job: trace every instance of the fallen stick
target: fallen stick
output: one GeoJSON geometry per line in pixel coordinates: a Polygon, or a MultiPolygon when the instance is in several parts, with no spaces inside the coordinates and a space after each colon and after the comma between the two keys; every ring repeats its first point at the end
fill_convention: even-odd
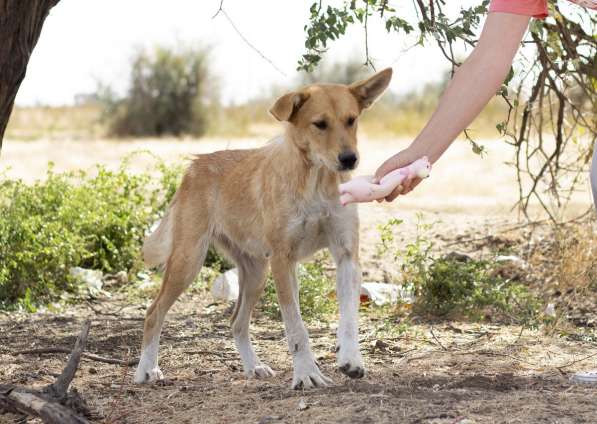
{"type": "Polygon", "coordinates": [[[87,424],[90,422],[74,413],[75,412],[57,402],[42,397],[39,392],[31,391],[24,388],[20,388],[12,386],[0,385],[0,410],[40,417],[44,423],[55,424],[87,424]]]}
{"type": "MultiPolygon", "coordinates": [[[[83,352],[82,354],[82,358],[104,363],[121,365],[132,366],[136,365],[138,363],[138,359],[133,359],[126,361],[118,359],[104,357],[99,355],[83,352]]],[[[41,354],[64,353],[69,353],[71,352],[68,348],[54,347],[52,348],[40,348],[10,352],[14,356],[18,355],[41,354]]]]}
{"type": "Polygon", "coordinates": [[[69,387],[75,375],[85,348],[90,327],[90,321],[85,321],[72,351],[66,366],[55,382],[38,391],[12,385],[0,385],[0,411],[13,412],[21,414],[40,417],[45,424],[88,424],[90,422],[63,404],[75,405],[79,409],[88,412],[84,401],[75,390],[69,391],[69,387]]]}

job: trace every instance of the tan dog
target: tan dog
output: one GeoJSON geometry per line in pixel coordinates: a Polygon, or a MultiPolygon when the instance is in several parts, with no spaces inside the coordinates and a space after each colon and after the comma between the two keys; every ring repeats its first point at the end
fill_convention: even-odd
{"type": "Polygon", "coordinates": [[[268,265],[274,278],[281,312],[294,365],[292,388],[323,386],[332,381],[319,370],[309,345],[308,334],[300,315],[296,271],[297,263],[325,247],[329,248],[337,266],[337,297],[339,302],[340,320],[337,332],[337,360],[340,371],[352,378],[363,378],[364,368],[358,344],[358,313],[361,276],[358,254],[359,242],[357,208],[353,205],[342,207],[339,201],[338,184],[349,179],[349,171],[357,166],[357,120],[362,110],[370,106],[387,87],[393,72],[388,68],[363,81],[350,85],[312,85],[280,97],[269,112],[277,119],[287,123],[285,135],[258,149],[221,151],[199,156],[192,162],[167,212],[156,231],[145,240],[144,257],[149,266],[165,265],[165,274],[159,294],[147,311],[141,356],[134,382],[141,383],[163,378],[158,365],[158,349],[161,330],[167,311],[194,279],[203,264],[209,246],[212,242],[238,265],[240,292],[232,318],[232,331],[247,377],[270,377],[275,373],[256,356],[250,340],[249,325],[253,307],[264,290],[268,265]]]}

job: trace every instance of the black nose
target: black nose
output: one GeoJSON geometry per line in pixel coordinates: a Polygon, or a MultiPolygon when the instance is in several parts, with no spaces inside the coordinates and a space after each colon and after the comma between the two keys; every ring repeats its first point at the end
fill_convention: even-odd
{"type": "Polygon", "coordinates": [[[338,155],[338,159],[340,163],[343,170],[353,170],[357,161],[357,157],[355,153],[351,151],[344,151],[338,155]]]}

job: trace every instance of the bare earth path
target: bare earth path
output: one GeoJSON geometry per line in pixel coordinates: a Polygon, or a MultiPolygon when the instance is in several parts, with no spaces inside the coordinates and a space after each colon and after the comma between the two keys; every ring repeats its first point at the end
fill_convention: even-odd
{"type": "MultiPolygon", "coordinates": [[[[334,343],[335,322],[313,322],[308,324],[313,348],[324,372],[335,380],[333,387],[305,392],[290,390],[291,359],[286,349],[282,324],[257,314],[252,331],[258,353],[278,374],[269,381],[246,381],[229,331],[229,305],[215,304],[208,293],[196,288],[183,296],[168,316],[162,340],[161,364],[167,379],[160,385],[140,386],[132,385],[132,368],[84,360],[73,383],[90,404],[98,422],[113,423],[559,423],[595,423],[597,418],[597,388],[570,383],[569,376],[577,370],[597,368],[597,345],[591,341],[573,340],[515,327],[457,322],[423,323],[405,327],[381,314],[366,314],[362,321],[361,344],[369,374],[361,381],[349,381],[335,370],[334,343]]],[[[416,213],[423,213],[439,242],[453,242],[460,234],[489,235],[516,222],[516,215],[509,211],[515,199],[512,171],[502,163],[509,158],[506,147],[489,144],[489,156],[482,160],[472,154],[466,144],[457,144],[433,171],[432,177],[413,193],[392,204],[369,204],[360,207],[363,263],[366,279],[381,280],[386,272],[396,272],[391,263],[380,263],[373,254],[380,235],[375,227],[393,217],[404,219],[402,240],[409,241],[415,232],[416,213]]],[[[46,384],[62,369],[67,355],[17,355],[13,352],[39,347],[71,347],[86,316],[93,320],[87,351],[118,359],[137,358],[142,332],[142,318],[150,297],[133,301],[121,293],[90,306],[80,305],[58,313],[0,314],[0,382],[25,385],[46,384]]],[[[31,181],[44,175],[48,159],[55,162],[56,171],[89,167],[98,162],[114,166],[128,153],[145,148],[172,162],[185,155],[225,148],[253,147],[261,143],[255,140],[158,141],[63,143],[6,141],[0,156],[0,169],[12,167],[6,175],[31,181]]],[[[405,145],[406,141],[386,142],[362,140],[362,164],[358,173],[370,173],[389,153],[405,145]]],[[[571,212],[583,210],[589,203],[589,192],[577,196],[571,212]]],[[[151,162],[141,156],[133,164],[140,169],[151,162]]],[[[16,422],[17,416],[0,415],[0,422],[16,422]]]]}

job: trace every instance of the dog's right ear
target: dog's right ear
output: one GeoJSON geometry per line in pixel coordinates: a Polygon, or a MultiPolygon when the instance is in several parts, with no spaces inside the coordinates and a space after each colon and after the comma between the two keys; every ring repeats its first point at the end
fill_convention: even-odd
{"type": "Polygon", "coordinates": [[[280,97],[270,109],[269,111],[273,117],[280,121],[290,121],[292,117],[303,105],[309,97],[308,94],[300,92],[291,92],[280,97]]]}

